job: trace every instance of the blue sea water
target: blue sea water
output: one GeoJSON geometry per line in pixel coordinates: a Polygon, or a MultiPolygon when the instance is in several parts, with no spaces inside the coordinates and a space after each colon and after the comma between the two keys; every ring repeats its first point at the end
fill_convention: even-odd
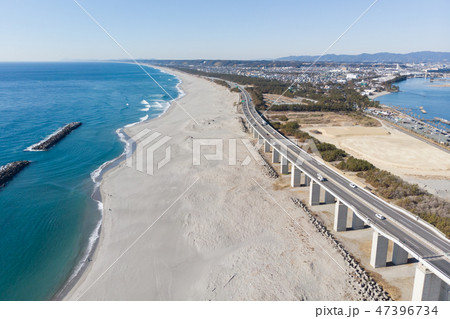
{"type": "Polygon", "coordinates": [[[412,78],[394,84],[399,86],[399,92],[385,95],[375,99],[381,103],[390,106],[399,106],[405,108],[410,108],[415,114],[427,119],[434,119],[434,117],[444,118],[445,119],[450,120],[450,87],[434,86],[437,85],[446,85],[450,84],[450,81],[441,80],[439,81],[430,82],[430,79],[418,78],[412,78]],[[427,114],[423,114],[418,107],[422,105],[427,112],[427,114]]]}
{"type": "Polygon", "coordinates": [[[52,298],[78,268],[93,240],[101,218],[97,203],[91,197],[94,187],[90,174],[104,163],[120,155],[124,148],[115,131],[130,123],[159,116],[165,111],[172,97],[177,97],[179,80],[173,76],[152,68],[144,67],[165,89],[169,96],[149,78],[137,65],[117,63],[0,63],[0,166],[12,161],[29,160],[33,163],[15,177],[6,187],[0,190],[0,300],[46,300],[52,298]],[[84,124],[47,152],[25,152],[24,149],[41,140],[65,124],[79,120],[84,124]]]}

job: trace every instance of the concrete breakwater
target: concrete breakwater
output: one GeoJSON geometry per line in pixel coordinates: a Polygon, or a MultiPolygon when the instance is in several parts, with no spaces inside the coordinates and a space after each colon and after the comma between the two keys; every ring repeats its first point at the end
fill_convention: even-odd
{"type": "Polygon", "coordinates": [[[339,252],[346,262],[348,268],[347,273],[349,277],[349,283],[358,294],[360,296],[360,300],[367,301],[388,301],[392,300],[388,293],[384,290],[382,286],[377,283],[370,275],[359,263],[345,248],[329,231],[312,213],[304,202],[297,198],[291,198],[295,205],[306,212],[311,222],[319,233],[326,238],[331,245],[339,252]]]}
{"type": "Polygon", "coordinates": [[[17,161],[5,165],[0,167],[0,188],[4,187],[8,181],[9,181],[22,170],[31,163],[28,161],[17,161]]]}
{"type": "Polygon", "coordinates": [[[43,140],[38,143],[33,145],[26,149],[28,151],[45,151],[49,149],[69,134],[74,130],[81,126],[83,124],[80,122],[73,122],[66,125],[55,132],[43,140]]]}

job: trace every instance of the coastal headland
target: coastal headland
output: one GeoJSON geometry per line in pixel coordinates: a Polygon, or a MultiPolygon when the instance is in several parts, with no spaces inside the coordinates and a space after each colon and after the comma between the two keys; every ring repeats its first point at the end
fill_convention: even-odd
{"type": "Polygon", "coordinates": [[[142,136],[152,136],[166,142],[154,153],[154,157],[143,157],[143,162],[122,163],[105,173],[101,186],[103,205],[103,223],[99,243],[91,262],[78,282],[65,298],[69,300],[356,300],[358,296],[350,284],[345,261],[338,251],[330,250],[326,239],[314,229],[307,215],[291,201],[292,192],[280,191],[276,181],[264,172],[264,167],[249,152],[244,141],[250,137],[239,119],[239,95],[207,80],[175,71],[168,70],[182,80],[181,88],[187,95],[174,103],[163,116],[125,129],[126,135],[137,138],[136,153],[150,140],[142,136]],[[223,159],[205,159],[204,154],[214,154],[215,149],[211,146],[202,146],[199,166],[193,158],[193,143],[199,140],[205,145],[222,141],[225,149],[223,159]],[[236,145],[237,161],[230,160],[229,145],[236,145]],[[153,160],[155,165],[151,175],[139,169],[148,166],[153,160]],[[170,159],[157,169],[156,163],[164,162],[169,148],[170,159]]]}

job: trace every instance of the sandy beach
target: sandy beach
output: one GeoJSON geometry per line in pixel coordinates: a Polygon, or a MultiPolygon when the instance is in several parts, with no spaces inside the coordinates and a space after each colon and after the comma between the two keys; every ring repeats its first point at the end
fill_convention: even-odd
{"type": "Polygon", "coordinates": [[[387,91],[384,91],[380,92],[376,92],[369,96],[370,99],[373,100],[376,98],[386,95],[393,93],[388,91],[387,91]]]}
{"type": "Polygon", "coordinates": [[[444,84],[439,84],[431,85],[429,86],[436,87],[450,87],[450,84],[448,83],[444,84]]]}
{"type": "MultiPolygon", "coordinates": [[[[250,155],[251,162],[246,165],[247,149],[241,140],[250,138],[249,134],[243,131],[238,110],[239,95],[204,79],[170,70],[182,80],[181,88],[186,94],[161,117],[127,128],[126,133],[132,137],[146,129],[162,134],[159,138],[170,137],[169,141],[154,152],[155,166],[167,155],[166,148],[170,147],[170,161],[150,175],[122,163],[105,174],[101,187],[104,209],[101,237],[93,259],[81,278],[65,298],[69,300],[353,300],[358,298],[348,282],[344,260],[314,228],[303,211],[296,207],[290,199],[294,192],[276,187],[276,180],[264,174],[263,167],[250,155]],[[194,139],[224,139],[224,160],[207,160],[203,157],[200,165],[193,165],[192,148],[194,139]],[[229,139],[237,139],[237,164],[230,165],[229,139]]],[[[202,152],[210,154],[215,151],[210,147],[203,147],[202,152]]],[[[144,167],[151,162],[145,157],[144,167]]],[[[146,141],[138,140],[138,148],[146,141]]]]}

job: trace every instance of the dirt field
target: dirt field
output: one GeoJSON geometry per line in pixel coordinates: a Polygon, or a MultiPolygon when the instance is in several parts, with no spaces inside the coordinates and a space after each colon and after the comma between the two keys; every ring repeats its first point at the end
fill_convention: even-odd
{"type": "Polygon", "coordinates": [[[399,176],[410,183],[415,183],[429,192],[450,201],[450,157],[448,153],[420,140],[389,127],[376,127],[344,126],[340,127],[319,125],[311,125],[300,128],[321,141],[331,143],[344,150],[352,156],[369,161],[377,167],[399,176]]]}
{"type": "Polygon", "coordinates": [[[276,100],[276,104],[305,104],[306,100],[307,100],[314,101],[312,100],[300,97],[291,98],[289,97],[281,96],[277,94],[264,94],[264,99],[268,105],[272,105],[276,100]]]}
{"type": "Polygon", "coordinates": [[[346,114],[341,114],[330,112],[269,112],[269,117],[275,120],[281,116],[286,116],[290,120],[294,120],[298,122],[301,126],[314,125],[341,126],[353,126],[358,125],[366,127],[366,126],[375,127],[382,125],[377,120],[370,118],[366,116],[355,114],[350,115],[346,114]]]}

